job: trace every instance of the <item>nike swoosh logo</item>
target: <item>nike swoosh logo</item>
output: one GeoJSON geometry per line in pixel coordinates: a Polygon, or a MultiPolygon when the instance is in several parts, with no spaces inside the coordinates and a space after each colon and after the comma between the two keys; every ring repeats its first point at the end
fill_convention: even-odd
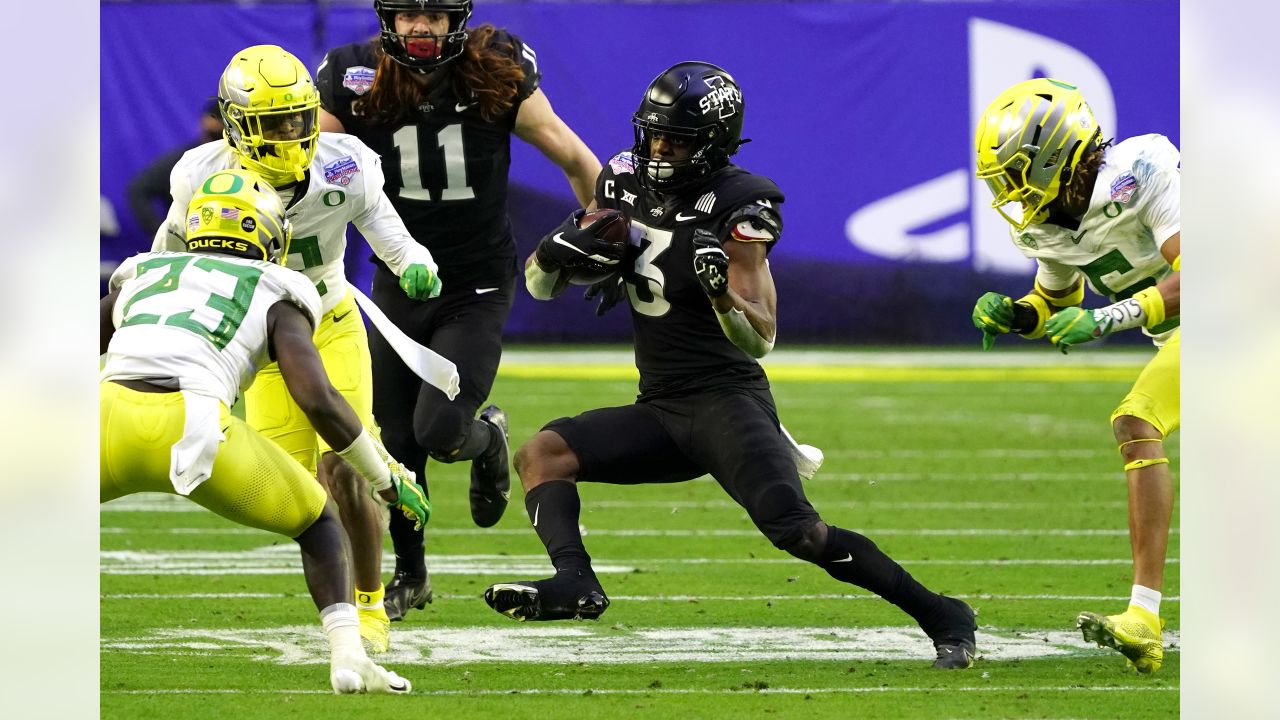
{"type": "Polygon", "coordinates": [[[532,522],[533,527],[537,528],[540,509],[540,502],[535,507],[535,512],[533,517],[532,522]]]}
{"type": "Polygon", "coordinates": [[[832,562],[839,563],[845,563],[850,562],[854,559],[851,553],[848,553],[845,558],[833,560],[832,562]]]}
{"type": "Polygon", "coordinates": [[[341,315],[336,315],[336,313],[333,317],[333,322],[336,323],[340,321],[346,317],[351,314],[352,310],[349,310],[341,315]]]}
{"type": "Polygon", "coordinates": [[[674,216],[676,221],[687,221],[697,219],[698,216],[694,215],[685,217],[682,213],[678,213],[674,216]]]}
{"type": "Polygon", "coordinates": [[[477,295],[481,295],[496,291],[500,288],[497,287],[492,287],[488,288],[475,288],[475,292],[477,295]]]}
{"type": "Polygon", "coordinates": [[[509,491],[504,491],[500,492],[501,497],[505,500],[503,501],[509,501],[510,495],[510,491],[508,490],[509,491]]]}
{"type": "Polygon", "coordinates": [[[562,236],[563,236],[563,232],[555,234],[552,239],[554,243],[558,244],[571,249],[576,252],[584,256],[589,254],[570,243],[563,241],[562,236]]]}
{"type": "Polygon", "coordinates": [[[1082,232],[1077,236],[1072,236],[1071,239],[1074,244],[1079,244],[1085,234],[1087,234],[1088,230],[1082,232]]]}
{"type": "Polygon", "coordinates": [[[460,103],[455,105],[455,110],[457,113],[461,113],[465,111],[472,106],[469,104],[462,104],[460,103]]]}

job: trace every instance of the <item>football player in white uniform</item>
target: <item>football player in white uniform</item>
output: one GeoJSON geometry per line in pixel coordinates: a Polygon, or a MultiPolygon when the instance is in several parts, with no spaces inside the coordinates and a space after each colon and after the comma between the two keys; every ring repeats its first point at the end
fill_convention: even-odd
{"type": "MultiPolygon", "coordinates": [[[[377,433],[372,413],[372,375],[367,333],[345,278],[344,259],[347,223],[354,223],[376,253],[400,279],[400,287],[414,300],[437,298],[442,287],[430,251],[413,240],[382,190],[384,181],[379,158],[357,138],[343,134],[318,132],[319,94],[307,69],[292,55],[275,45],[258,45],[236,53],[222,74],[218,93],[226,140],[204,144],[186,153],[171,173],[173,203],[166,221],[157,232],[153,250],[181,249],[186,219],[185,208],[195,188],[213,171],[243,167],[259,173],[280,193],[295,232],[286,264],[308,276],[321,297],[322,315],[314,337],[330,379],[356,411],[366,427],[377,433]]],[[[389,647],[389,622],[384,607],[380,565],[385,520],[357,474],[318,435],[287,390],[277,364],[265,366],[244,399],[248,424],[279,444],[319,478],[336,501],[352,543],[361,631],[369,650],[381,653],[389,647]]]]}
{"type": "Polygon", "coordinates": [[[972,318],[988,349],[1000,333],[1016,332],[1030,339],[1046,336],[1061,350],[1125,329],[1142,328],[1159,349],[1110,418],[1128,481],[1130,537],[1134,564],[1134,583],[1127,611],[1111,617],[1084,611],[1076,620],[1086,639],[1119,650],[1140,673],[1155,672],[1163,662],[1162,629],[1159,608],[1173,498],[1172,479],[1163,439],[1179,426],[1180,278],[1179,152],[1164,135],[1141,135],[1114,144],[1105,141],[1090,108],[1074,86],[1042,77],[1008,88],[988,107],[979,122],[976,140],[978,177],[986,181],[995,197],[992,204],[1011,224],[1014,244],[1038,265],[1032,291],[1019,300],[988,292],[977,301],[972,318]],[[1084,282],[1114,303],[1096,310],[1083,310],[1084,282]]]}
{"type": "Polygon", "coordinates": [[[423,524],[431,507],[409,473],[383,450],[329,380],[311,337],[321,315],[321,299],[307,277],[279,266],[289,249],[289,228],[280,199],[260,177],[243,169],[217,172],[200,185],[186,212],[187,252],[149,252],[127,259],[115,272],[101,304],[102,349],[107,357],[101,374],[100,501],[138,492],[175,492],[233,521],[295,538],[302,551],[304,573],[331,650],[331,684],[335,692],[409,692],[411,683],[371,662],[362,647],[350,576],[349,553],[338,513],[309,472],[283,450],[228,412],[262,365],[276,361],[290,390],[315,428],[390,503],[423,524]]]}

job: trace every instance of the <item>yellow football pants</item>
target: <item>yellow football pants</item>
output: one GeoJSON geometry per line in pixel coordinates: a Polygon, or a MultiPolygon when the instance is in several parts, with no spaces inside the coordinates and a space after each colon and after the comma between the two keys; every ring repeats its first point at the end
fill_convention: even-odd
{"type": "MultiPolygon", "coordinates": [[[[363,425],[374,435],[378,435],[372,412],[372,371],[367,333],[353,296],[349,293],[332,311],[323,316],[315,334],[315,342],[330,380],[352,407],[363,425]]],[[[312,427],[308,419],[289,393],[276,362],[261,369],[253,384],[245,394],[245,417],[250,426],[282,447],[314,476],[318,458],[331,449],[312,427]]]]}
{"type": "Polygon", "coordinates": [[[1130,391],[1112,414],[1111,421],[1122,415],[1133,416],[1149,422],[1166,437],[1178,428],[1180,423],[1180,327],[1162,347],[1142,371],[1130,391]]]}
{"type": "MultiPolygon", "coordinates": [[[[323,511],[327,493],[311,475],[278,446],[257,433],[243,421],[231,415],[224,404],[219,417],[225,439],[216,453],[211,476],[192,491],[188,498],[215,513],[243,525],[295,537],[311,526],[323,511]]],[[[177,494],[169,478],[171,446],[182,437],[186,407],[181,392],[149,393],[135,391],[113,382],[100,383],[100,502],[139,492],[162,492],[177,494]]]]}

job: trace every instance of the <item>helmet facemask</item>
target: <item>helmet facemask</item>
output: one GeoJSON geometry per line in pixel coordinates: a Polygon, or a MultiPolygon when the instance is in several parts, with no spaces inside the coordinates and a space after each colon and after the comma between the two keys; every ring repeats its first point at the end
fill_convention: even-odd
{"type": "Polygon", "coordinates": [[[451,61],[462,53],[468,36],[466,26],[472,12],[472,0],[375,0],[374,7],[379,20],[381,44],[384,52],[394,61],[415,71],[426,73],[451,61]],[[443,35],[406,35],[397,32],[395,18],[401,12],[445,13],[448,17],[448,29],[443,35]]]}
{"type": "Polygon", "coordinates": [[[715,139],[720,133],[716,126],[694,130],[667,125],[638,117],[633,118],[634,134],[633,155],[636,163],[638,183],[644,188],[657,191],[672,191],[677,190],[728,164],[728,156],[722,149],[715,147],[715,139]],[[652,142],[655,135],[661,135],[687,143],[691,153],[683,159],[654,159],[652,155],[652,142]]]}
{"type": "Polygon", "coordinates": [[[277,46],[254,46],[239,53],[225,69],[219,85],[219,106],[226,137],[245,167],[260,174],[271,184],[278,187],[303,180],[315,154],[319,131],[318,117],[320,98],[309,73],[298,59],[277,46]]]}

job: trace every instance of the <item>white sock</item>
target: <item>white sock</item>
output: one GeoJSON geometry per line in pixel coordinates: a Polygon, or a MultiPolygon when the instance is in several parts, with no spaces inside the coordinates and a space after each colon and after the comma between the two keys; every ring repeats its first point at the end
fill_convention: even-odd
{"type": "Polygon", "coordinates": [[[1130,604],[1135,605],[1144,609],[1159,617],[1159,611],[1162,595],[1159,591],[1134,584],[1132,588],[1130,604]]]}
{"type": "Polygon", "coordinates": [[[331,657],[336,658],[341,656],[345,657],[365,655],[359,632],[359,619],[356,607],[349,603],[337,603],[327,607],[320,613],[323,628],[330,647],[331,657]]]}

